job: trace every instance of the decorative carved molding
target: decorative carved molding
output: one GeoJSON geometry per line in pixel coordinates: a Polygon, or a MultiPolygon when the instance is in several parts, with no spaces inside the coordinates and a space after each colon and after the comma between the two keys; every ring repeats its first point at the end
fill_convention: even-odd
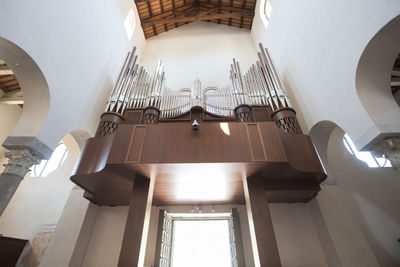
{"type": "Polygon", "coordinates": [[[42,157],[33,152],[31,148],[23,148],[19,149],[10,150],[5,153],[5,157],[8,158],[8,163],[4,165],[5,169],[0,176],[0,216],[7,206],[14,194],[23,178],[34,164],[38,164],[42,159],[42,157]]]}
{"type": "Polygon", "coordinates": [[[386,158],[390,161],[393,168],[398,172],[400,172],[400,137],[391,137],[384,139],[379,142],[373,147],[372,152],[376,157],[380,157],[384,156],[386,158]]]}
{"type": "Polygon", "coordinates": [[[22,179],[28,172],[32,166],[39,163],[42,159],[41,157],[34,153],[28,147],[24,149],[19,149],[7,151],[5,154],[5,157],[8,158],[8,163],[4,165],[5,168],[2,174],[13,174],[18,176],[22,179]]]}
{"type": "Polygon", "coordinates": [[[8,136],[1,146],[5,147],[8,150],[29,149],[33,152],[33,154],[37,155],[43,159],[49,159],[51,156],[53,151],[45,144],[37,138],[32,136],[8,136]]]}

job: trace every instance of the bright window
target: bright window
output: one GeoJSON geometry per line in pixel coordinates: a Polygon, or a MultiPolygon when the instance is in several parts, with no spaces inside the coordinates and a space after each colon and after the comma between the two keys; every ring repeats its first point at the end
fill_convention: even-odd
{"type": "Polygon", "coordinates": [[[128,13],[124,21],[124,25],[127,36],[129,40],[131,40],[135,26],[135,18],[134,13],[132,9],[129,9],[128,13]]]}
{"type": "Polygon", "coordinates": [[[366,162],[368,166],[372,168],[383,167],[392,167],[390,161],[385,158],[378,158],[374,156],[369,152],[362,152],[358,151],[353,142],[348,135],[349,134],[345,134],[343,138],[343,142],[346,148],[351,154],[356,156],[359,160],[366,162]]]}
{"type": "Polygon", "coordinates": [[[66,146],[62,143],[60,143],[53,152],[49,160],[42,160],[39,164],[32,166],[31,171],[32,169],[30,176],[33,177],[44,177],[48,175],[51,172],[58,168],[64,161],[67,155],[67,150],[66,146]]]}
{"type": "Polygon", "coordinates": [[[194,219],[180,220],[178,219],[173,221],[173,229],[172,262],[171,267],[205,267],[228,267],[232,266],[229,221],[228,219],[212,219],[204,220],[194,219]]]}
{"type": "Polygon", "coordinates": [[[268,26],[272,11],[272,7],[270,3],[270,0],[263,0],[261,3],[260,10],[261,14],[261,18],[265,26],[265,27],[269,27],[268,26]]]}

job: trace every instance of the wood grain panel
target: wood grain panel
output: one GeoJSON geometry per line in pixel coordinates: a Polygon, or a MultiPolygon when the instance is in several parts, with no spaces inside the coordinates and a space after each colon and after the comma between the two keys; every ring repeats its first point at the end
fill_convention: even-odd
{"type": "Polygon", "coordinates": [[[248,195],[246,194],[247,209],[250,208],[251,216],[253,220],[253,225],[255,232],[255,238],[253,235],[252,239],[255,239],[258,250],[258,255],[260,263],[262,267],[280,267],[281,266],[280,258],[275,235],[267,199],[266,192],[263,182],[258,179],[247,178],[247,183],[248,195]]]}
{"type": "Polygon", "coordinates": [[[111,150],[108,157],[108,161],[107,163],[111,164],[115,164],[125,162],[126,156],[128,152],[129,146],[129,141],[131,137],[132,139],[132,134],[134,129],[134,125],[126,125],[122,124],[120,125],[119,125],[114,135],[114,139],[111,150]]]}
{"type": "Polygon", "coordinates": [[[139,176],[134,178],[135,179],[132,191],[127,219],[124,234],[120,255],[118,265],[118,267],[135,267],[139,266],[139,260],[141,252],[141,246],[143,237],[143,233],[145,221],[146,209],[148,198],[150,188],[150,180],[143,176],[139,176]]]}
{"type": "Polygon", "coordinates": [[[261,138],[263,142],[265,150],[266,156],[266,160],[272,162],[283,162],[287,161],[286,153],[278,129],[274,123],[257,123],[260,131],[261,138]]]}
{"type": "Polygon", "coordinates": [[[246,126],[248,137],[249,144],[251,149],[252,160],[255,161],[264,161],[266,158],[262,141],[261,142],[257,123],[248,123],[246,126]]]}
{"type": "Polygon", "coordinates": [[[158,205],[232,203],[244,203],[244,198],[242,181],[243,175],[266,182],[269,186],[272,181],[282,187],[271,189],[270,200],[280,202],[307,201],[319,191],[319,187],[301,188],[303,184],[310,182],[319,183],[326,177],[309,138],[303,135],[286,135],[281,133],[273,122],[246,123],[234,122],[200,122],[199,131],[193,133],[190,122],[175,122],[169,121],[153,125],[120,125],[115,133],[106,140],[99,137],[88,140],[88,144],[94,148],[84,153],[77,172],[70,179],[92,194],[86,195],[88,199],[99,205],[128,205],[133,176],[139,174],[155,179],[154,202],[158,205]],[[104,142],[112,147],[109,155],[104,142]],[[293,183],[295,190],[289,189],[293,183]],[[104,161],[108,157],[106,166],[104,161]]]}
{"type": "Polygon", "coordinates": [[[136,125],[130,141],[127,157],[125,162],[134,163],[136,163],[140,161],[141,156],[143,147],[143,143],[146,133],[147,126],[141,125],[136,125]]]}
{"type": "Polygon", "coordinates": [[[251,161],[250,150],[245,129],[245,125],[238,123],[228,123],[229,135],[225,134],[221,127],[220,123],[204,123],[200,124],[199,131],[193,132],[190,124],[176,123],[164,123],[166,124],[150,125],[148,126],[143,148],[141,163],[176,163],[217,162],[247,162],[251,161]]]}

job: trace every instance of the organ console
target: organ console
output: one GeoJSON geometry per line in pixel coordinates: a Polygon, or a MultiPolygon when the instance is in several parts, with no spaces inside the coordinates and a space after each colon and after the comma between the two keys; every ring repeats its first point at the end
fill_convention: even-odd
{"type": "Polygon", "coordinates": [[[134,49],[127,56],[101,118],[95,137],[89,139],[84,147],[78,164],[71,180],[85,190],[85,197],[98,205],[126,205],[130,207],[120,258],[119,266],[137,266],[141,251],[138,242],[142,239],[146,202],[154,205],[211,204],[246,204],[255,231],[254,236],[258,249],[257,256],[262,266],[280,266],[280,262],[267,203],[280,203],[307,202],[316,196],[326,175],[309,137],[303,134],[282,83],[278,76],[268,51],[260,45],[257,61],[243,74],[238,61],[234,59],[229,73],[230,83],[221,88],[211,87],[203,89],[200,80],[196,79],[191,89],[175,90],[167,87],[165,81],[165,70],[161,61],[157,65],[153,74],[149,74],[138,62],[134,49]],[[201,127],[195,132],[190,129],[195,119],[201,127]],[[210,191],[217,192],[208,197],[210,191]],[[136,249],[137,254],[131,252],[136,249]]]}

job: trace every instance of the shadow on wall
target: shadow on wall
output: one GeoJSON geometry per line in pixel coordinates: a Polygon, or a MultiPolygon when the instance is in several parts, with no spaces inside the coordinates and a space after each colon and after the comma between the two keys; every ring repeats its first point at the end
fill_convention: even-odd
{"type": "Polygon", "coordinates": [[[48,113],[50,105],[50,95],[48,86],[45,78],[39,67],[29,55],[21,48],[15,44],[1,37],[0,38],[0,56],[8,65],[14,73],[18,80],[23,93],[24,101],[24,107],[20,118],[17,124],[11,133],[11,136],[36,136],[44,122],[48,113]]]}
{"type": "Polygon", "coordinates": [[[366,144],[362,144],[356,143],[357,147],[369,150],[379,141],[387,135],[392,135],[400,132],[400,109],[391,92],[390,84],[392,71],[394,63],[400,52],[400,15],[381,28],[369,42],[362,54],[358,63],[355,80],[357,93],[364,108],[375,123],[375,129],[371,129],[365,138],[370,140],[375,137],[375,139],[366,144]]]}
{"type": "Polygon", "coordinates": [[[400,266],[399,244],[397,240],[400,236],[400,215],[398,207],[398,203],[400,203],[400,178],[398,173],[391,168],[369,168],[367,164],[359,160],[354,156],[348,152],[344,145],[343,140],[345,132],[336,124],[330,121],[323,121],[316,124],[310,131],[310,135],[314,143],[328,174],[328,181],[342,191],[346,197],[345,199],[356,218],[369,244],[376,257],[382,266],[400,266]]]}

